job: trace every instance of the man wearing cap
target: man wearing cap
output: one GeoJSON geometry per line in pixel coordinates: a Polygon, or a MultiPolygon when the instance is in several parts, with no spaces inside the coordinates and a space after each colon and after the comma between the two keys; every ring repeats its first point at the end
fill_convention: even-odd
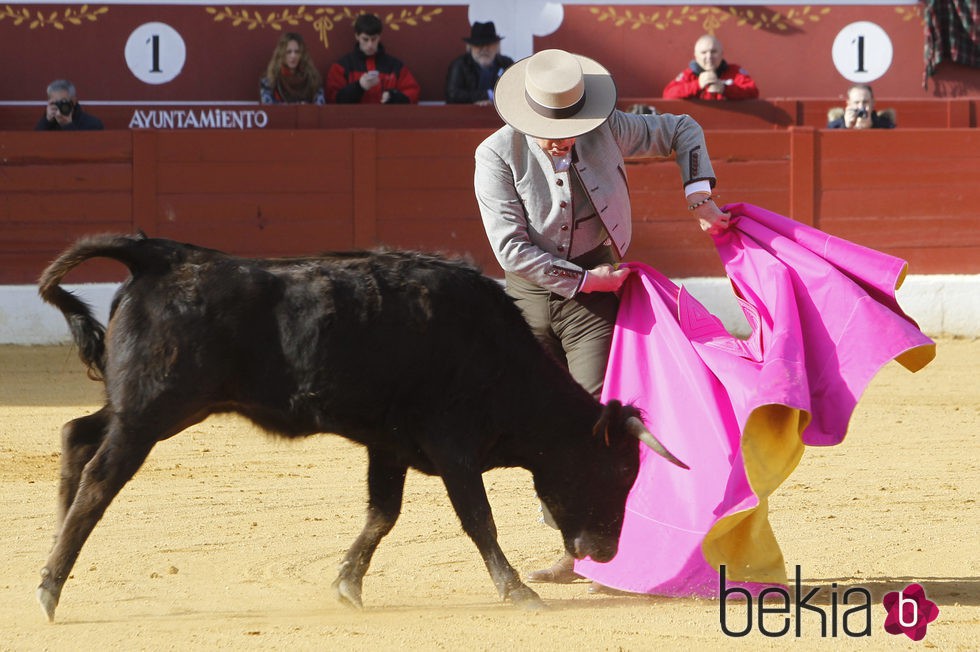
{"type": "MultiPolygon", "coordinates": [[[[542,342],[553,349],[579,383],[597,397],[601,392],[618,306],[617,292],[630,270],[616,268],[631,242],[631,211],[624,157],[652,156],[663,157],[675,153],[688,209],[707,232],[716,233],[728,227],[729,215],[721,211],[710,197],[715,180],[701,127],[690,116],[630,114],[615,110],[616,88],[610,73],[594,60],[560,50],[545,50],[512,65],[498,80],[492,101],[506,125],[482,142],[476,150],[475,191],[487,236],[504,273],[507,289],[542,342]]],[[[570,554],[552,567],[529,574],[528,581],[564,583],[577,579],[570,554]]]]}
{"type": "Polygon", "coordinates": [[[500,42],[503,37],[497,35],[493,22],[474,22],[471,28],[471,36],[462,38],[466,43],[466,53],[452,61],[448,70],[446,82],[446,103],[451,104],[467,104],[488,105],[492,102],[494,85],[505,69],[514,63],[512,59],[500,54],[500,42]]]}

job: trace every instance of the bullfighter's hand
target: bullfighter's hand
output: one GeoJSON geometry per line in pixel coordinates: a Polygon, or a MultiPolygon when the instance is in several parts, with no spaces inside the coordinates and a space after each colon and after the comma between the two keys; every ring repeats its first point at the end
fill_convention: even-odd
{"type": "Polygon", "coordinates": [[[693,211],[702,229],[711,235],[718,235],[727,230],[730,224],[731,214],[723,211],[710,199],[708,202],[699,206],[693,211]]]}
{"type": "Polygon", "coordinates": [[[579,292],[614,292],[618,291],[630,273],[630,269],[618,269],[609,264],[602,264],[592,269],[588,270],[585,281],[579,292]]]}

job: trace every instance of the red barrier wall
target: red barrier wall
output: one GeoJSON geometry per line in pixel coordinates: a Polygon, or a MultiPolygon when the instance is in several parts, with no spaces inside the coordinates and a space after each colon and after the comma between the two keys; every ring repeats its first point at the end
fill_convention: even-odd
{"type": "MultiPolygon", "coordinates": [[[[131,232],[136,229],[245,255],[282,255],[385,245],[468,254],[490,274],[500,274],[486,243],[472,189],[473,149],[490,131],[485,129],[404,130],[400,129],[354,130],[170,131],[115,131],[67,134],[0,132],[0,283],[33,283],[47,262],[79,235],[104,231],[131,232]]],[[[912,273],[980,273],[980,235],[974,203],[966,198],[980,183],[980,133],[975,129],[900,129],[889,131],[841,132],[795,127],[784,130],[708,130],[707,137],[723,200],[752,202],[857,242],[908,259],[912,273]]],[[[677,167],[669,160],[628,161],[636,234],[628,258],[648,262],[674,277],[721,274],[713,249],[685,210],[677,167]]],[[[119,279],[123,274],[117,265],[80,267],[76,281],[119,279]]]]}

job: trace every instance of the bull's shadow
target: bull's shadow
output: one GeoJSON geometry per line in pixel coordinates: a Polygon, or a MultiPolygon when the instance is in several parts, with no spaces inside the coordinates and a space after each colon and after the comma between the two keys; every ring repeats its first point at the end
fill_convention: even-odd
{"type": "MultiPolygon", "coordinates": [[[[808,603],[823,608],[831,604],[830,586],[836,582],[839,596],[849,588],[863,587],[871,592],[873,609],[880,607],[886,593],[902,590],[910,584],[917,583],[923,586],[928,598],[941,607],[961,606],[968,607],[980,606],[980,577],[896,577],[859,578],[847,577],[810,578],[801,586],[804,594],[815,588],[822,588],[808,603]]],[[[654,608],[661,605],[689,603],[693,609],[705,608],[718,609],[718,600],[713,598],[669,597],[643,594],[617,593],[585,596],[588,580],[574,584],[582,593],[573,598],[556,598],[542,591],[549,611],[612,610],[642,605],[654,608]]],[[[361,613],[366,616],[373,614],[422,614],[434,612],[447,613],[489,613],[496,609],[511,609],[504,603],[495,600],[445,605],[430,605],[422,603],[365,607],[361,613]]],[[[139,620],[171,621],[175,619],[196,619],[204,615],[230,620],[249,620],[255,616],[253,612],[229,610],[202,611],[190,609],[182,609],[163,614],[149,612],[138,615],[139,620]]],[[[115,623],[118,619],[67,620],[63,626],[72,626],[115,623]]],[[[314,605],[299,609],[300,614],[313,618],[322,612],[314,605]]],[[[267,616],[270,612],[263,609],[262,614],[267,616]]]]}
{"type": "MultiPolygon", "coordinates": [[[[897,576],[865,578],[847,577],[810,578],[803,581],[800,592],[804,595],[815,589],[820,589],[807,603],[818,606],[826,606],[832,604],[832,585],[836,583],[838,602],[843,592],[851,588],[865,588],[871,593],[873,604],[880,606],[885,595],[891,592],[902,591],[911,584],[916,583],[922,586],[928,599],[940,606],[980,606],[980,577],[959,577],[897,576]]],[[[639,601],[660,604],[678,600],[691,600],[701,604],[717,604],[717,598],[676,598],[654,595],[613,592],[603,595],[591,596],[590,600],[574,599],[558,599],[546,596],[548,606],[555,609],[602,608],[614,608],[635,604],[639,601]]],[[[583,582],[583,592],[587,584],[583,582]]]]}
{"type": "Polygon", "coordinates": [[[870,591],[874,601],[879,604],[887,593],[904,590],[909,584],[916,583],[921,585],[929,599],[939,605],[980,606],[980,577],[960,577],[897,576],[891,577],[856,578],[852,577],[813,579],[806,580],[804,591],[819,587],[825,588],[811,601],[817,604],[830,604],[830,595],[827,589],[835,582],[838,587],[838,594],[850,587],[862,587],[870,591]]]}

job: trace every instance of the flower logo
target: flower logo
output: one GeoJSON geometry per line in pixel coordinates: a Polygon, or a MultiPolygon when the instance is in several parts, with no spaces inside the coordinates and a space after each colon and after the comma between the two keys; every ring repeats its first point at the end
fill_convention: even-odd
{"type": "Polygon", "coordinates": [[[884,626],[885,631],[895,635],[903,633],[914,641],[919,641],[925,637],[928,624],[934,621],[939,615],[938,606],[927,598],[923,587],[916,583],[908,585],[903,591],[890,592],[884,596],[883,604],[888,613],[884,626]]]}

